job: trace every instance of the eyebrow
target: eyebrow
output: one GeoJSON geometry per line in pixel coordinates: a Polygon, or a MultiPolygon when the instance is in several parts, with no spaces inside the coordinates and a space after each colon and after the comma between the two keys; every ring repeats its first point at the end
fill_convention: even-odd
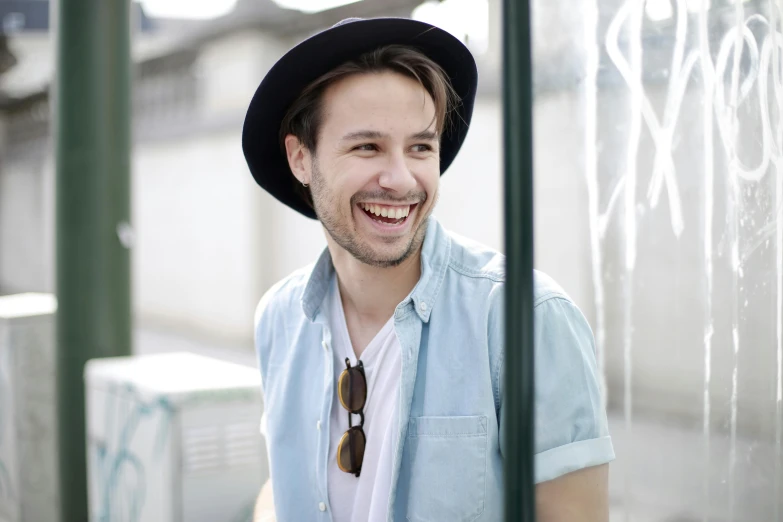
{"type": "Polygon", "coordinates": [[[429,130],[425,130],[415,134],[410,137],[416,141],[438,141],[438,136],[436,132],[429,130]]]}
{"type": "MultiPolygon", "coordinates": [[[[376,140],[388,137],[389,136],[378,131],[366,130],[361,130],[359,131],[352,132],[343,136],[342,141],[367,140],[376,140]]],[[[437,133],[430,130],[425,130],[414,134],[410,138],[417,141],[437,141],[438,137],[437,133]]]]}
{"type": "Polygon", "coordinates": [[[363,139],[371,140],[376,140],[385,137],[381,132],[368,130],[362,130],[358,131],[352,132],[343,136],[342,141],[365,140],[363,139]]]}

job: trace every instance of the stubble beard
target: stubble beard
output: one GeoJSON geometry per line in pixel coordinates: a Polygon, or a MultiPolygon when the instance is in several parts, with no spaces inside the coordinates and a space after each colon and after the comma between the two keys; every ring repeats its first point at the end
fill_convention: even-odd
{"type": "MultiPolygon", "coordinates": [[[[429,210],[426,216],[417,216],[420,221],[410,239],[400,255],[392,257],[383,257],[370,246],[361,242],[351,224],[353,220],[353,210],[358,202],[357,194],[351,198],[351,212],[347,219],[341,218],[339,210],[339,199],[332,194],[325,182],[318,168],[317,162],[313,159],[312,170],[311,191],[316,215],[333,240],[356,259],[365,264],[378,268],[389,268],[398,266],[412,256],[422,245],[426,232],[426,225],[434,205],[429,210]]],[[[420,208],[425,199],[423,196],[418,208],[420,208]]]]}

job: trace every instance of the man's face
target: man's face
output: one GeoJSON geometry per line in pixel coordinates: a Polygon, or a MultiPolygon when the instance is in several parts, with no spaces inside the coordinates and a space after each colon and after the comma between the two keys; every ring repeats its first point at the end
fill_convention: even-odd
{"type": "Polygon", "coordinates": [[[428,93],[417,81],[393,72],[352,75],[335,83],[325,91],[322,106],[322,122],[318,137],[317,149],[311,158],[311,187],[316,213],[333,241],[361,262],[378,267],[396,266],[418,250],[426,232],[426,220],[436,204],[440,172],[439,163],[439,142],[436,128],[434,103],[428,93]]]}

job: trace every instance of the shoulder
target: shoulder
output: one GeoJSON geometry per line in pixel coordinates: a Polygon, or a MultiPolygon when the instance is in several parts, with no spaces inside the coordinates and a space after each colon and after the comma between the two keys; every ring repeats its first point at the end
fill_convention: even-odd
{"type": "Polygon", "coordinates": [[[313,263],[294,272],[271,287],[261,298],[256,308],[254,316],[255,333],[258,337],[260,327],[265,324],[270,324],[285,316],[287,312],[297,307],[301,310],[301,301],[307,284],[314,267],[313,263]]]}
{"type": "Polygon", "coordinates": [[[505,283],[505,256],[495,250],[475,241],[451,232],[447,232],[450,244],[449,268],[466,277],[481,278],[500,284],[505,283]]]}
{"type": "Polygon", "coordinates": [[[534,308],[538,308],[549,300],[556,299],[565,301],[574,304],[570,297],[562,287],[551,277],[545,273],[538,270],[534,270],[534,308]]]}
{"type": "MultiPolygon", "coordinates": [[[[495,294],[501,296],[506,280],[506,256],[499,252],[482,244],[449,231],[448,235],[451,243],[449,267],[464,276],[478,278],[483,278],[495,283],[495,294]]],[[[534,306],[538,307],[550,299],[561,299],[571,302],[570,297],[556,281],[548,275],[538,270],[534,270],[534,306]]]]}

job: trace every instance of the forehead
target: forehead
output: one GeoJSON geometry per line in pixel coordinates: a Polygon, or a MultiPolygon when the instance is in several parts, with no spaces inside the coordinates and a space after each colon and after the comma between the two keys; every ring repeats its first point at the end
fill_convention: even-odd
{"type": "Polygon", "coordinates": [[[432,98],[423,86],[415,79],[390,71],[354,74],[338,80],[327,88],[322,98],[323,123],[324,127],[345,127],[374,125],[390,127],[407,127],[418,126],[417,130],[424,130],[434,123],[435,107],[432,98]]]}

